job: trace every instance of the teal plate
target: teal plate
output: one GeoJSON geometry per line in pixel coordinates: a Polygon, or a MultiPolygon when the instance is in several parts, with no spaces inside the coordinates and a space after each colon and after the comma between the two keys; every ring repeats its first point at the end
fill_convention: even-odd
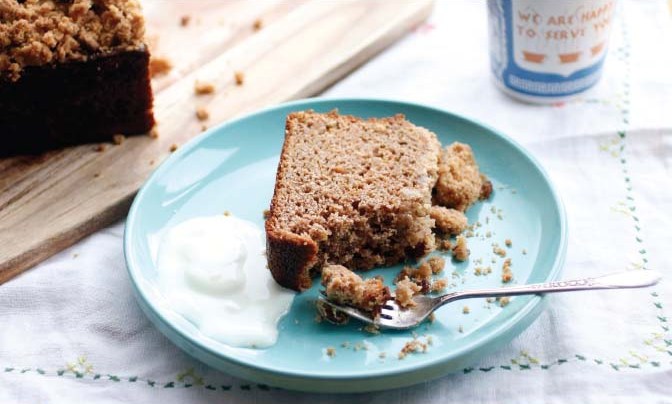
{"type": "MultiPolygon", "coordinates": [[[[530,154],[505,135],[477,123],[435,108],[402,102],[364,99],[307,99],[268,108],[212,129],[180,148],[156,170],[135,198],[127,220],[124,243],[128,271],[141,308],[161,332],[186,352],[216,369],[255,382],[288,389],[323,392],[362,392],[402,387],[426,381],[473,365],[481,356],[505,344],[527,327],[541,312],[544,299],[538,296],[516,297],[504,308],[481,299],[468,300],[447,306],[436,312],[436,321],[419,326],[414,333],[423,343],[431,336],[427,351],[398,358],[398,353],[415,335],[410,332],[386,332],[376,335],[366,333],[356,321],[341,327],[315,321],[314,301],[318,292],[319,281],[307,292],[296,297],[290,311],[280,322],[278,343],[271,348],[260,350],[230,347],[202,335],[196,327],[169,308],[157,287],[156,257],[161,235],[166,229],[192,217],[220,214],[226,210],[263,228],[262,212],[268,208],[273,191],[276,169],[284,137],[285,116],[292,111],[309,109],[328,111],[337,108],[341,113],[367,117],[379,117],[402,113],[412,122],[435,132],[444,146],[458,140],[471,145],[482,169],[493,182],[495,191],[490,200],[479,203],[467,211],[470,223],[479,223],[469,240],[471,256],[468,262],[456,263],[448,259],[444,274],[453,289],[500,287],[503,258],[494,254],[492,244],[496,242],[507,250],[507,258],[511,258],[515,283],[547,282],[556,279],[561,269],[566,249],[566,218],[560,199],[543,170],[530,154]],[[335,347],[335,356],[326,355],[326,347],[335,347]],[[514,242],[511,248],[504,247],[506,238],[514,242]],[[462,313],[465,305],[470,309],[468,314],[462,313]],[[475,275],[479,266],[483,274],[475,275]]],[[[401,266],[371,270],[368,275],[383,275],[389,283],[401,266]]]]}

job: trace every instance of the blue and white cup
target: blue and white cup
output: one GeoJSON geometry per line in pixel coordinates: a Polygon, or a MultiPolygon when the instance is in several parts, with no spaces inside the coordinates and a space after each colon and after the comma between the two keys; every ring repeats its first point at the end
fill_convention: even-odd
{"type": "Polygon", "coordinates": [[[598,82],[607,52],[611,27],[615,12],[616,0],[488,0],[491,69],[496,83],[505,93],[520,100],[537,103],[553,103],[565,101],[583,93],[598,82]]]}

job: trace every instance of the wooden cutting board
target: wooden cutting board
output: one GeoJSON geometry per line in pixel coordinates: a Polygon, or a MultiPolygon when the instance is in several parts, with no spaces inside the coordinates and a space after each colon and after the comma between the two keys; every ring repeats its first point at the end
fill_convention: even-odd
{"type": "Polygon", "coordinates": [[[95,231],[120,219],[125,215],[136,192],[148,176],[170,153],[171,148],[181,145],[210,126],[255,109],[289,100],[313,95],[324,89],[421,23],[431,12],[432,0],[300,0],[296,1],[194,0],[171,1],[145,0],[143,4],[147,20],[147,36],[153,56],[169,59],[173,67],[167,75],[154,79],[155,107],[159,137],[140,136],[128,139],[120,145],[108,144],[103,152],[94,144],[51,152],[41,156],[0,159],[0,284],[6,281],[95,231]],[[195,81],[213,83],[216,89],[215,94],[198,96],[194,92],[195,81]],[[211,116],[205,121],[198,121],[194,113],[199,106],[205,108],[211,116]],[[244,75],[243,85],[237,85],[234,76],[237,71],[244,75]]]}

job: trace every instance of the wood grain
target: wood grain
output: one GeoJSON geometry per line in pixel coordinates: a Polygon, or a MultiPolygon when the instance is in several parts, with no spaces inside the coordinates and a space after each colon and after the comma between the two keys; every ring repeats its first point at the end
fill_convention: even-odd
{"type": "Polygon", "coordinates": [[[88,145],[51,152],[38,157],[19,157],[0,160],[0,283],[6,281],[95,231],[123,217],[126,213],[135,193],[155,167],[170,154],[170,146],[183,144],[203,130],[203,125],[213,126],[225,120],[261,107],[316,94],[402,36],[429,16],[432,0],[254,1],[239,0],[175,1],[145,0],[148,35],[153,54],[169,58],[175,68],[168,75],[154,80],[155,112],[158,122],[159,139],[143,136],[128,139],[120,145],[109,145],[103,153],[88,145]],[[196,96],[193,89],[196,80],[213,83],[217,90],[213,95],[196,96]],[[211,116],[206,122],[199,122],[194,115],[197,107],[207,108],[211,116]],[[233,74],[239,70],[246,77],[242,86],[236,85],[233,74]],[[185,28],[179,24],[186,8],[191,21],[185,28]],[[253,22],[260,18],[265,26],[259,31],[253,30],[253,22]]]}

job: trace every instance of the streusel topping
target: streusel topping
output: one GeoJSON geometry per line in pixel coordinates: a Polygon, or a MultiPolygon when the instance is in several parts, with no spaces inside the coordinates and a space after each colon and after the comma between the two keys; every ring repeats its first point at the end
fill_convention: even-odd
{"type": "Polygon", "coordinates": [[[144,21],[138,0],[0,0],[0,78],[8,78],[13,81],[18,79],[24,67],[76,61],[86,61],[89,57],[127,50],[143,49],[144,21]]]}

